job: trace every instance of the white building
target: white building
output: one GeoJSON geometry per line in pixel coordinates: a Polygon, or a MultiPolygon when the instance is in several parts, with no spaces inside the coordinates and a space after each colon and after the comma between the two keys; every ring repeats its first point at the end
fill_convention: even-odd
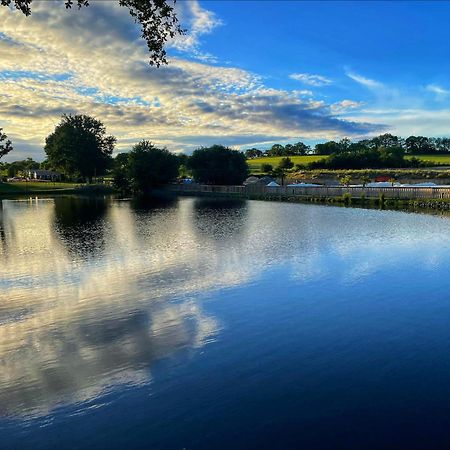
{"type": "Polygon", "coordinates": [[[39,180],[56,181],[60,181],[61,177],[61,174],[57,172],[46,170],[37,169],[33,169],[28,172],[29,178],[39,180]]]}

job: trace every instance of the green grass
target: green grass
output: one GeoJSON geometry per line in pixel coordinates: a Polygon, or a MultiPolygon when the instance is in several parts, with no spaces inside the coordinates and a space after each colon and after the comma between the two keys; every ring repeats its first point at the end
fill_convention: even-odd
{"type": "MultiPolygon", "coordinates": [[[[260,157],[262,158],[250,159],[246,161],[250,167],[250,171],[253,173],[261,173],[261,164],[271,164],[275,169],[283,157],[260,157]]],[[[323,155],[310,155],[306,156],[288,156],[292,160],[294,164],[306,164],[310,162],[316,161],[328,157],[323,155]]]]}
{"type": "Polygon", "coordinates": [[[12,194],[29,193],[44,192],[61,190],[68,189],[72,189],[80,187],[81,185],[76,183],[48,182],[27,182],[20,181],[16,182],[0,183],[0,194],[12,194]]]}
{"type": "MultiPolygon", "coordinates": [[[[413,155],[417,158],[423,161],[428,161],[442,165],[450,165],[450,155],[413,155]]],[[[414,156],[410,156],[408,156],[410,155],[406,156],[406,160],[414,156]]]]}
{"type": "MultiPolygon", "coordinates": [[[[251,173],[261,173],[261,164],[271,164],[275,169],[283,157],[263,157],[261,158],[251,159],[247,160],[248,165],[249,163],[251,173]]],[[[450,154],[448,155],[410,155],[406,156],[406,159],[412,158],[413,156],[423,161],[429,161],[433,163],[445,166],[446,165],[450,165],[450,154]]],[[[310,162],[316,161],[329,157],[326,155],[309,155],[307,156],[290,156],[289,158],[296,164],[306,164],[310,162]]]]}

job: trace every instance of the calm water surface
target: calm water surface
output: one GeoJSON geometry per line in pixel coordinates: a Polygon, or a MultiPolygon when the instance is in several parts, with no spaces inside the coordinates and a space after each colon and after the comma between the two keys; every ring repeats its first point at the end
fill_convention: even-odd
{"type": "Polygon", "coordinates": [[[118,200],[69,197],[0,202],[0,449],[287,449],[450,448],[450,218],[396,212],[250,201],[224,201],[190,198],[145,204],[118,200]]]}

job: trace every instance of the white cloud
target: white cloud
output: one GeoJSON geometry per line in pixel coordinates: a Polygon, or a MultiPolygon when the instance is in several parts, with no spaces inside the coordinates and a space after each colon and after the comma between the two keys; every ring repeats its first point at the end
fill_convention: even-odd
{"type": "MultiPolygon", "coordinates": [[[[260,76],[241,69],[176,58],[171,58],[169,66],[158,69],[149,67],[145,43],[139,39],[139,29],[130,19],[126,10],[110,2],[98,2],[80,10],[67,11],[63,8],[49,8],[45,2],[35,4],[32,16],[28,18],[4,8],[0,8],[0,20],[3,34],[7,39],[0,38],[0,49],[3,77],[0,87],[0,124],[14,141],[22,143],[8,157],[15,159],[15,154],[43,145],[45,138],[54,128],[63,113],[85,113],[94,115],[104,122],[109,132],[117,136],[119,149],[124,150],[140,139],[150,139],[158,145],[166,145],[173,151],[189,150],[199,145],[218,143],[241,145],[248,142],[285,140],[302,136],[315,139],[359,134],[376,130],[374,125],[339,120],[325,103],[313,99],[308,91],[289,92],[281,89],[269,89],[264,85],[260,76]]],[[[211,17],[196,8],[195,2],[192,7],[198,22],[211,22],[211,17]]]]}
{"type": "Polygon", "coordinates": [[[450,90],[445,89],[438,85],[434,84],[430,84],[425,87],[426,90],[435,94],[437,98],[441,98],[445,97],[450,94],[450,90]]]}
{"type": "Polygon", "coordinates": [[[369,78],[367,78],[354,72],[347,72],[347,76],[358,83],[370,89],[378,89],[383,87],[383,83],[380,82],[369,78]]]}
{"type": "Polygon", "coordinates": [[[343,113],[360,107],[365,103],[356,101],[346,99],[335,103],[330,106],[330,109],[335,113],[343,113]]]}
{"type": "Polygon", "coordinates": [[[294,73],[289,76],[290,78],[308,85],[318,87],[331,84],[332,80],[324,76],[315,74],[301,73],[294,73]]]}
{"type": "Polygon", "coordinates": [[[217,27],[223,25],[222,20],[217,17],[213,12],[202,8],[197,0],[192,0],[185,2],[178,2],[177,8],[181,22],[186,23],[187,34],[175,38],[169,43],[169,47],[172,47],[180,51],[185,52],[202,61],[217,62],[217,60],[213,55],[204,52],[200,50],[201,36],[209,34],[217,27]]]}

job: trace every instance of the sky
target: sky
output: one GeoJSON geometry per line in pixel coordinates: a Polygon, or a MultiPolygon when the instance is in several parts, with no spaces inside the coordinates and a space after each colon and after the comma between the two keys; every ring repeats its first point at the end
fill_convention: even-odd
{"type": "Polygon", "coordinates": [[[104,122],[108,132],[118,138],[116,152],[127,151],[139,140],[145,139],[176,152],[190,152],[200,146],[221,144],[240,149],[252,147],[266,148],[275,143],[305,142],[309,144],[331,139],[359,139],[387,132],[401,135],[450,136],[450,41],[448,34],[450,3],[437,1],[324,2],[304,1],[195,1],[179,0],[176,5],[181,24],[189,33],[168,42],[169,65],[159,68],[149,66],[146,46],[127,10],[114,1],[93,1],[88,8],[65,10],[63,3],[34,1],[31,18],[7,7],[0,7],[0,125],[12,140],[15,148],[4,160],[14,160],[28,157],[43,160],[45,137],[52,132],[63,114],[90,114],[104,122]]]}

